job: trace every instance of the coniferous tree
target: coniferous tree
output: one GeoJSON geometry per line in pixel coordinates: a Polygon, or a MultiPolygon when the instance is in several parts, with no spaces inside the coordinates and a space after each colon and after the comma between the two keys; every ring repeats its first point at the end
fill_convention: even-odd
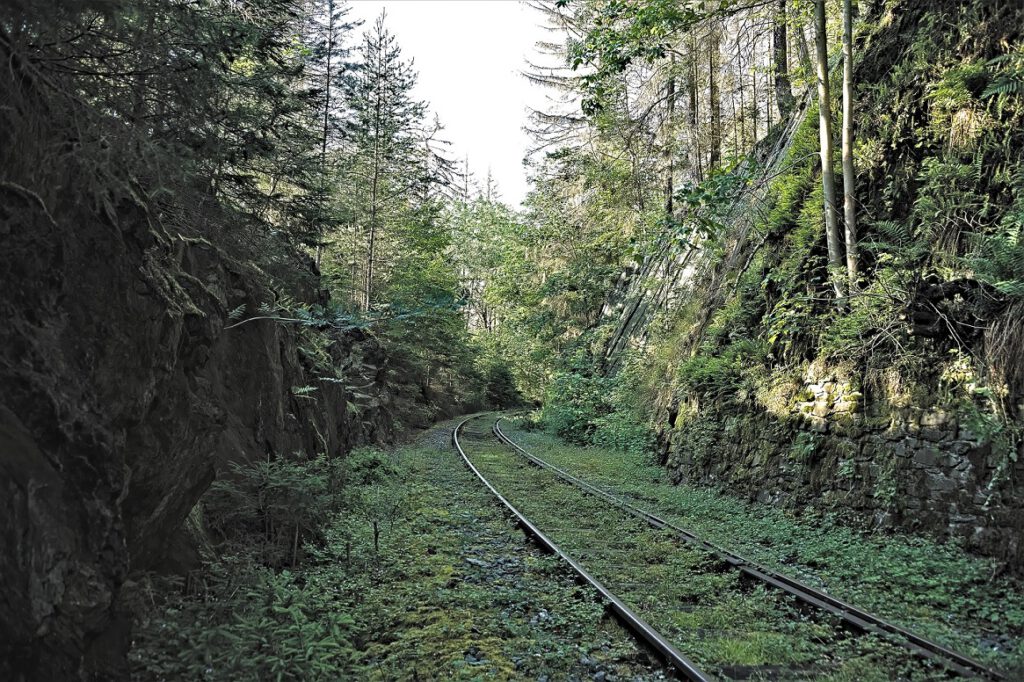
{"type": "Polygon", "coordinates": [[[337,178],[337,162],[347,124],[344,98],[348,82],[352,76],[352,65],[348,60],[350,52],[345,43],[347,37],[356,24],[346,20],[349,9],[342,0],[317,0],[308,7],[310,19],[309,34],[306,38],[311,53],[306,67],[308,80],[316,95],[317,134],[319,145],[319,163],[315,202],[316,264],[320,265],[324,237],[336,220],[335,202],[331,198],[333,185],[337,178]]]}
{"type": "Polygon", "coordinates": [[[365,34],[359,49],[360,67],[347,92],[348,105],[352,113],[352,153],[347,169],[359,191],[349,193],[355,203],[353,212],[364,246],[363,262],[358,302],[365,311],[373,306],[381,255],[380,250],[381,239],[390,222],[415,190],[423,188],[430,180],[419,134],[426,112],[426,105],[411,96],[417,78],[410,62],[403,60],[395,36],[386,28],[383,13],[365,34]]]}

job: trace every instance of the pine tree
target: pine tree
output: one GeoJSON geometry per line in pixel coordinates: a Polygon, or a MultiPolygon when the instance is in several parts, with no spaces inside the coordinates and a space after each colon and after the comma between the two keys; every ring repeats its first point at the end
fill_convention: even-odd
{"type": "Polygon", "coordinates": [[[333,183],[337,180],[337,160],[347,122],[344,97],[348,82],[351,78],[353,66],[348,60],[351,51],[345,46],[345,39],[356,24],[345,20],[350,9],[340,0],[315,0],[307,9],[309,19],[308,34],[305,39],[310,52],[306,68],[306,77],[316,96],[315,106],[312,110],[317,116],[316,127],[319,145],[319,164],[315,203],[316,265],[320,265],[324,237],[336,220],[331,199],[333,183]]]}
{"type": "Polygon", "coordinates": [[[426,113],[426,105],[411,96],[417,79],[411,63],[403,60],[396,39],[386,27],[383,12],[366,34],[359,48],[360,67],[347,92],[347,101],[352,113],[351,135],[353,150],[348,169],[365,196],[354,195],[356,220],[366,240],[359,297],[361,308],[369,310],[373,305],[382,234],[397,211],[399,202],[429,183],[430,179],[418,133],[426,113]]]}

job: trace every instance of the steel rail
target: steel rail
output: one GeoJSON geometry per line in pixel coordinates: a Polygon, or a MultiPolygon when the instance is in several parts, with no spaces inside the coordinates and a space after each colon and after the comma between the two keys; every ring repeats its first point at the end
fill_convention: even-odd
{"type": "Polygon", "coordinates": [[[453,429],[452,440],[454,447],[468,467],[487,488],[513,515],[520,526],[544,548],[557,556],[570,566],[579,577],[598,592],[613,612],[628,629],[658,652],[677,671],[692,682],[711,682],[715,679],[703,672],[680,652],[663,636],[645,621],[591,574],[578,562],[562,550],[494,487],[470,461],[459,440],[459,432],[465,424],[482,415],[474,415],[463,420],[453,429]]]}
{"type": "Polygon", "coordinates": [[[622,497],[593,485],[534,455],[509,438],[499,427],[503,418],[498,417],[491,430],[499,440],[518,452],[536,466],[550,471],[564,481],[609,502],[646,521],[655,528],[673,530],[686,542],[704,549],[743,573],[783,591],[801,601],[831,614],[859,630],[882,636],[899,644],[914,654],[937,661],[952,671],[964,676],[998,680],[1006,679],[1004,675],[980,662],[892,623],[797,580],[751,561],[718,545],[705,540],[693,532],[674,524],[630,503],[622,497]]]}

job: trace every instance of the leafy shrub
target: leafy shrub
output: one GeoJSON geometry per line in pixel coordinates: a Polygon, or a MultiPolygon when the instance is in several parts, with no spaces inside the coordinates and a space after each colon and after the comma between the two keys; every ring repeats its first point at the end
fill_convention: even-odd
{"type": "Polygon", "coordinates": [[[280,458],[250,463],[232,463],[228,476],[215,482],[203,500],[213,529],[226,538],[257,537],[262,540],[262,559],[267,565],[281,567],[288,561],[295,566],[303,541],[318,539],[318,533],[329,514],[340,506],[341,499],[338,493],[341,475],[340,463],[321,456],[313,460],[299,461],[280,458]]]}
{"type": "Polygon", "coordinates": [[[580,444],[588,443],[595,427],[594,420],[610,412],[612,407],[605,400],[609,381],[604,378],[589,376],[577,371],[565,371],[555,376],[548,390],[548,398],[545,402],[542,412],[542,420],[548,428],[558,435],[572,442],[580,444]]]}
{"type": "Polygon", "coordinates": [[[766,349],[763,343],[748,339],[740,339],[727,346],[719,353],[701,352],[682,364],[677,371],[678,384],[682,390],[716,400],[731,400],[736,398],[739,390],[744,388],[753,390],[754,386],[750,379],[755,368],[763,368],[766,358],[766,349]]]}
{"type": "Polygon", "coordinates": [[[277,573],[238,556],[227,558],[204,575],[205,590],[202,599],[174,596],[150,617],[142,619],[135,631],[136,641],[131,656],[135,679],[246,680],[331,680],[343,678],[356,654],[351,639],[353,620],[337,609],[325,608],[325,601],[331,600],[331,584],[344,578],[334,568],[300,577],[287,571],[277,573]]]}
{"type": "Polygon", "coordinates": [[[348,454],[344,462],[344,481],[347,486],[363,486],[381,483],[397,475],[397,469],[391,456],[387,453],[376,448],[364,447],[354,450],[348,454]]]}
{"type": "Polygon", "coordinates": [[[607,447],[634,454],[648,454],[654,450],[655,440],[654,433],[648,424],[628,412],[622,411],[615,411],[607,415],[599,417],[594,420],[594,431],[591,440],[593,444],[607,447]]]}

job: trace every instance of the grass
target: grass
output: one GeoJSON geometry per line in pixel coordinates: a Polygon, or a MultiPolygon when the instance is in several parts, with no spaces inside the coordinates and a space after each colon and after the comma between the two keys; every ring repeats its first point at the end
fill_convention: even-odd
{"type": "Polygon", "coordinates": [[[578,558],[593,574],[700,666],[712,674],[757,679],[805,679],[809,673],[816,679],[851,680],[891,679],[893,672],[904,679],[936,679],[942,673],[871,636],[852,639],[829,615],[804,613],[787,595],[753,584],[701,551],[678,545],[672,532],[657,530],[623,512],[558,481],[549,473],[525,463],[523,459],[487,437],[488,421],[474,423],[464,444],[473,462],[494,485],[569,554],[578,558]]]}
{"type": "Polygon", "coordinates": [[[156,591],[156,605],[139,624],[131,657],[135,679],[323,679],[401,680],[406,679],[588,679],[602,671],[611,679],[663,680],[662,667],[606,612],[592,591],[579,585],[560,562],[534,548],[451,450],[444,433],[439,437],[396,450],[391,456],[394,482],[403,490],[403,512],[382,527],[379,552],[374,552],[371,525],[353,515],[341,516],[326,530],[327,542],[311,551],[313,559],[294,571],[277,573],[255,565],[251,557],[236,555],[207,566],[199,581],[207,587],[201,592],[156,591]],[[299,638],[290,634],[299,622],[305,629],[299,638]]]}
{"type": "Polygon", "coordinates": [[[1005,671],[1012,676],[1024,672],[1024,591],[1019,581],[1006,576],[994,576],[997,566],[993,561],[969,555],[954,543],[940,544],[922,537],[898,534],[864,534],[834,524],[827,518],[810,514],[796,518],[770,506],[746,503],[716,491],[672,484],[664,470],[635,456],[603,448],[570,446],[547,433],[524,429],[506,421],[502,424],[506,434],[538,456],[578,476],[631,499],[663,517],[737,553],[806,582],[1005,671]]]}

